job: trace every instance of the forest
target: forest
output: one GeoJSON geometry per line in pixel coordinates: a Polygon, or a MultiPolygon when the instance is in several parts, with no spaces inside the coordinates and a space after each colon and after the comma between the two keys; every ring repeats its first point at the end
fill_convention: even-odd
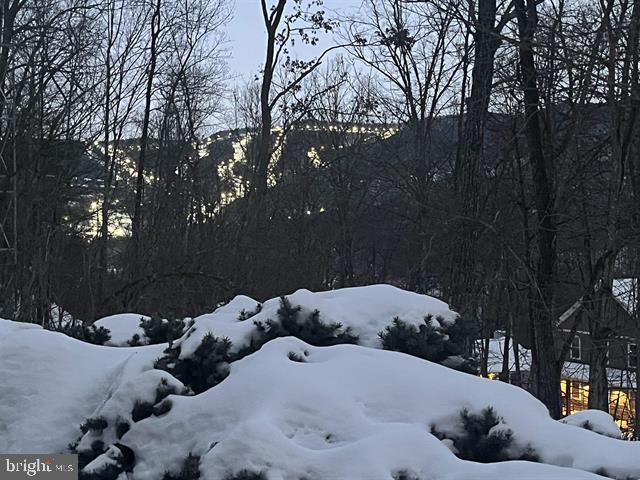
{"type": "MultiPolygon", "coordinates": [[[[557,333],[559,316],[580,300],[592,340],[589,407],[607,410],[607,343],[616,335],[603,320],[613,308],[613,280],[640,277],[640,1],[632,0],[364,0],[355,10],[322,0],[256,0],[242,7],[259,10],[263,23],[262,61],[250,79],[231,78],[227,62],[233,50],[226,37],[229,20],[244,13],[229,0],[0,0],[0,316],[62,330],[66,314],[88,323],[116,312],[138,311],[179,318],[207,313],[241,293],[261,301],[303,287],[314,291],[384,283],[443,299],[457,312],[475,338],[490,338],[495,330],[504,330],[510,342],[531,348],[533,364],[531,389],[555,418],[561,417],[560,371],[572,345],[557,333]]],[[[640,338],[640,312],[635,311],[636,338],[640,338]]]]}

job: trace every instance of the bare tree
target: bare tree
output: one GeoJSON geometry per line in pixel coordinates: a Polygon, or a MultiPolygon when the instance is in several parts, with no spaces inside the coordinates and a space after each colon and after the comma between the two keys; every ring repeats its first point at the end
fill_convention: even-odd
{"type": "Polygon", "coordinates": [[[132,221],[132,241],[131,274],[134,279],[139,275],[140,267],[141,234],[142,212],[142,204],[144,185],[144,178],[147,152],[149,145],[149,129],[154,81],[158,59],[159,38],[161,34],[161,0],[154,0],[152,5],[153,11],[150,22],[150,39],[148,63],[146,74],[146,80],[144,109],[140,142],[140,151],[137,162],[136,171],[136,185],[133,216],[132,221]]]}
{"type": "Polygon", "coordinates": [[[364,13],[350,19],[345,34],[353,45],[350,49],[354,56],[378,75],[382,96],[378,99],[382,107],[388,109],[388,114],[407,127],[410,147],[396,152],[397,160],[388,163],[386,168],[390,183],[399,187],[407,197],[420,239],[420,251],[413,286],[420,291],[427,291],[429,264],[433,233],[430,227],[431,220],[432,186],[437,175],[445,173],[447,166],[446,158],[436,154],[432,143],[434,123],[437,116],[446,111],[454,99],[453,86],[458,85],[461,63],[454,46],[462,27],[455,22],[453,11],[440,9],[432,2],[409,4],[400,1],[386,2],[370,0],[364,13]]]}

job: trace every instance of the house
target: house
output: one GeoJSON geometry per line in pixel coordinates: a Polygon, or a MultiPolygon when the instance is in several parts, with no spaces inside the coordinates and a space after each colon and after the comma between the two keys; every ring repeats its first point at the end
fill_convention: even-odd
{"type": "MultiPolygon", "coordinates": [[[[609,386],[609,411],[624,434],[631,434],[634,430],[638,408],[638,387],[636,378],[640,340],[639,279],[616,279],[613,286],[613,306],[607,324],[612,335],[608,342],[607,371],[609,386]]],[[[580,314],[585,306],[582,299],[576,302],[559,317],[558,326],[559,337],[570,340],[570,347],[561,372],[561,388],[563,403],[563,414],[568,415],[588,408],[589,388],[589,361],[592,344],[586,317],[580,314]]],[[[497,379],[502,372],[506,352],[508,356],[510,383],[519,383],[523,388],[527,388],[532,361],[531,351],[521,345],[518,350],[517,363],[513,345],[509,343],[508,354],[505,346],[506,338],[497,331],[495,337],[489,341],[487,355],[487,369],[489,378],[497,379]]]]}
{"type": "MultiPolygon", "coordinates": [[[[637,307],[638,279],[615,279],[613,286],[613,298],[609,317],[604,324],[609,333],[607,343],[607,373],[609,385],[609,411],[623,431],[630,431],[634,426],[637,413],[637,390],[636,375],[638,363],[638,346],[640,338],[640,324],[637,307]]],[[[563,413],[570,414],[587,408],[589,393],[589,362],[593,344],[589,329],[587,316],[581,314],[585,307],[584,300],[580,299],[560,316],[558,325],[559,335],[571,343],[562,373],[561,389],[563,397],[563,413]]]]}

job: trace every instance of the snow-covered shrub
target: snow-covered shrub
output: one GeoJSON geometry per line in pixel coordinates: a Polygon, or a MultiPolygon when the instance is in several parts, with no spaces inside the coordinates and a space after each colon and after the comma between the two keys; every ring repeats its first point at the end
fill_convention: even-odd
{"type": "Polygon", "coordinates": [[[352,334],[350,327],[345,328],[338,322],[326,324],[320,320],[320,313],[317,309],[301,319],[301,306],[292,306],[287,297],[280,297],[280,307],[277,312],[278,320],[276,321],[269,319],[263,322],[255,321],[256,331],[249,344],[239,351],[239,356],[243,357],[258,350],[266,343],[276,338],[293,336],[311,345],[318,346],[328,346],[340,344],[357,344],[358,337],[352,334]]]}
{"type": "MultiPolygon", "coordinates": [[[[200,393],[218,384],[228,376],[229,364],[257,351],[265,344],[274,339],[282,337],[294,336],[314,346],[327,346],[339,344],[357,344],[358,337],[352,334],[350,328],[345,328],[339,323],[324,324],[320,319],[320,313],[317,309],[305,317],[301,317],[301,306],[292,306],[285,297],[281,297],[277,321],[269,319],[262,322],[254,321],[255,329],[248,344],[240,347],[236,352],[232,351],[233,343],[227,338],[219,338],[208,332],[203,338],[199,346],[189,357],[181,358],[181,347],[165,349],[165,355],[156,361],[155,368],[169,372],[196,393],[200,393]]],[[[260,309],[256,308],[255,315],[260,309]]]]}
{"type": "Polygon", "coordinates": [[[170,399],[166,399],[154,406],[152,414],[156,416],[161,416],[167,413],[171,410],[173,404],[171,400],[170,399]]]}
{"type": "Polygon", "coordinates": [[[296,352],[292,351],[288,353],[288,358],[293,361],[301,363],[305,363],[306,361],[306,357],[308,356],[308,352],[306,351],[301,355],[296,352]]]}
{"type": "Polygon", "coordinates": [[[244,321],[256,315],[262,311],[262,304],[258,303],[254,309],[255,310],[247,310],[243,308],[240,312],[239,316],[238,317],[238,321],[244,321]]]}
{"type": "Polygon", "coordinates": [[[200,457],[189,453],[183,463],[182,468],[179,473],[175,475],[169,472],[165,472],[162,480],[196,480],[200,478],[200,457]]]}
{"type": "Polygon", "coordinates": [[[438,317],[434,320],[431,315],[427,315],[424,319],[423,323],[418,326],[404,322],[398,317],[394,318],[392,324],[386,327],[379,335],[383,348],[387,350],[397,351],[434,362],[441,363],[457,370],[473,374],[477,373],[475,362],[472,358],[463,358],[465,333],[457,323],[448,324],[438,317]],[[451,358],[457,358],[461,361],[453,362],[451,358]]]}
{"type": "Polygon", "coordinates": [[[80,427],[81,432],[84,434],[91,430],[102,433],[101,432],[107,428],[108,424],[107,420],[103,417],[91,417],[86,420],[80,427]]]}
{"type": "Polygon", "coordinates": [[[117,463],[106,463],[99,468],[94,471],[88,473],[82,470],[80,471],[78,476],[79,480],[117,480],[117,479],[123,471],[118,465],[117,463]]]}
{"type": "Polygon", "coordinates": [[[201,343],[192,356],[183,359],[179,358],[179,349],[167,349],[164,356],[156,362],[155,367],[169,372],[189,387],[196,393],[200,393],[220,383],[229,374],[229,363],[235,359],[230,352],[232,344],[229,339],[216,337],[209,333],[203,339],[201,343]]]}
{"type": "Polygon", "coordinates": [[[507,427],[502,418],[497,415],[492,407],[488,407],[477,413],[473,413],[464,408],[460,413],[458,430],[447,434],[440,431],[433,425],[430,432],[440,439],[452,442],[453,446],[452,450],[460,459],[483,463],[491,463],[512,460],[518,460],[537,461],[537,457],[534,451],[529,447],[522,449],[516,449],[513,443],[513,432],[507,427]]]}
{"type": "Polygon", "coordinates": [[[137,400],[135,404],[131,414],[133,422],[137,422],[149,417],[153,414],[153,404],[149,402],[145,402],[137,400]]]}
{"type": "Polygon", "coordinates": [[[509,458],[508,451],[512,443],[512,433],[510,429],[502,428],[503,420],[495,414],[493,408],[487,407],[478,414],[463,410],[460,415],[464,434],[454,440],[454,446],[459,457],[468,460],[489,463],[505,460],[509,458]]]}
{"type": "Polygon", "coordinates": [[[135,455],[132,449],[120,443],[116,443],[107,449],[105,453],[80,470],[79,475],[79,480],[117,480],[123,472],[131,472],[135,463],[135,455]]]}
{"type": "Polygon", "coordinates": [[[187,389],[180,391],[173,385],[169,385],[166,379],[163,378],[158,385],[155,398],[153,402],[137,400],[132,411],[131,416],[133,421],[136,422],[154,415],[159,416],[169,411],[171,407],[170,401],[164,399],[171,394],[178,394],[185,395],[189,393],[187,389]]]}
{"type": "Polygon", "coordinates": [[[78,453],[78,466],[80,470],[104,453],[106,449],[103,440],[99,438],[96,438],[90,441],[88,448],[80,446],[86,437],[85,435],[78,446],[76,452],[71,453],[78,453]]]}
{"type": "Polygon", "coordinates": [[[393,475],[393,480],[420,480],[419,477],[407,470],[401,470],[399,471],[393,475]]]}
{"type": "Polygon", "coordinates": [[[264,472],[257,472],[245,469],[225,477],[224,480],[268,480],[264,472]]]}
{"type": "Polygon", "coordinates": [[[119,419],[116,423],[116,435],[118,439],[122,438],[123,435],[130,430],[131,426],[130,423],[125,420],[119,419]]]}
{"type": "MultiPolygon", "coordinates": [[[[153,344],[170,343],[174,340],[182,336],[186,325],[184,320],[176,318],[172,315],[167,318],[163,318],[157,315],[155,315],[149,318],[141,318],[140,326],[144,331],[145,336],[149,344],[153,344]]],[[[130,342],[135,340],[133,337],[130,342]]]]}
{"type": "Polygon", "coordinates": [[[69,336],[88,343],[99,345],[103,345],[111,339],[111,334],[109,330],[101,326],[97,327],[93,325],[88,326],[82,323],[75,323],[64,326],[60,331],[69,336]]]}
{"type": "Polygon", "coordinates": [[[83,435],[79,440],[72,445],[68,446],[73,453],[78,453],[78,458],[79,468],[81,469],[103,453],[106,449],[102,437],[103,432],[108,426],[108,421],[103,416],[91,417],[87,419],[80,425],[80,429],[83,435]]]}

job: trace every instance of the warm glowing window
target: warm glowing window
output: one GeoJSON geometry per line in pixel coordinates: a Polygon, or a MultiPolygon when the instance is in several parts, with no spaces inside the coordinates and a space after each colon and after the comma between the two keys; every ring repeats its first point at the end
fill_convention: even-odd
{"type": "Polygon", "coordinates": [[[571,387],[571,397],[576,400],[580,400],[582,397],[582,390],[581,386],[579,382],[572,382],[571,387]]]}
{"type": "Polygon", "coordinates": [[[577,334],[573,339],[571,345],[570,354],[570,358],[573,360],[581,360],[581,340],[580,338],[577,334]]]}

